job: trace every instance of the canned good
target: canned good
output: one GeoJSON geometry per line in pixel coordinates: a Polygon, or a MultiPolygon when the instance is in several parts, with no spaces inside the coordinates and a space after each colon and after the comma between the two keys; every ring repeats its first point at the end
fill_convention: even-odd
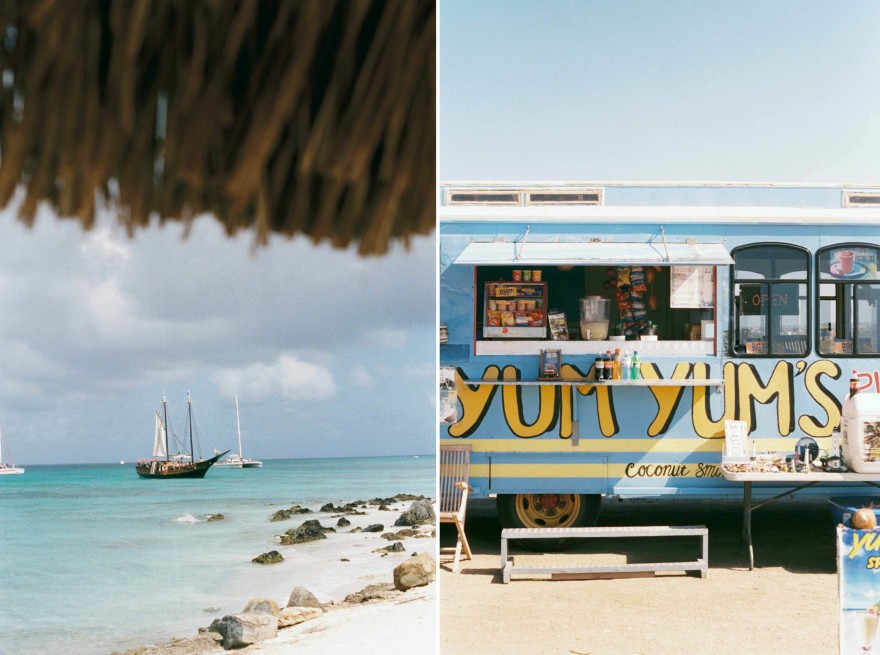
{"type": "Polygon", "coordinates": [[[518,282],[522,281],[522,270],[518,269],[514,269],[516,270],[513,270],[513,281],[518,282]]]}
{"type": "Polygon", "coordinates": [[[489,303],[489,311],[493,311],[497,310],[497,301],[495,300],[490,300],[489,303]]]}
{"type": "Polygon", "coordinates": [[[528,301],[524,300],[519,300],[517,303],[517,310],[523,312],[521,311],[526,311],[528,308],[528,301]]]}
{"type": "Polygon", "coordinates": [[[540,270],[533,270],[532,273],[532,281],[537,282],[541,282],[542,280],[542,271],[540,270]]]}
{"type": "Polygon", "coordinates": [[[530,270],[523,270],[522,273],[522,277],[523,281],[528,282],[532,281],[532,271],[530,270]]]}

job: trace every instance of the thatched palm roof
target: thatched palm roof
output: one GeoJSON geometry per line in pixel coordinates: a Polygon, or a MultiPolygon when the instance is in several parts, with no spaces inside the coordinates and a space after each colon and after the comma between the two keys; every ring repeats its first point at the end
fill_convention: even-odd
{"type": "Polygon", "coordinates": [[[155,219],[189,221],[196,213],[211,212],[232,232],[252,227],[262,242],[272,233],[304,235],[342,247],[356,241],[362,253],[384,253],[389,241],[430,232],[434,225],[435,79],[435,8],[432,0],[0,0],[0,206],[7,206],[18,188],[27,192],[18,214],[31,222],[39,202],[47,200],[60,216],[76,216],[87,229],[102,203],[118,209],[119,219],[133,230],[155,219]]]}

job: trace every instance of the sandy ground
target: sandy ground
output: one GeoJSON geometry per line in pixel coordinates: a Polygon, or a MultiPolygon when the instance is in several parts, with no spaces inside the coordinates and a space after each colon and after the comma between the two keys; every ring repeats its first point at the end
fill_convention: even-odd
{"type": "MultiPolygon", "coordinates": [[[[740,502],[662,499],[604,503],[598,525],[706,525],[709,529],[709,572],[705,580],[694,574],[671,573],[641,578],[573,581],[549,580],[546,576],[514,577],[509,584],[502,584],[500,572],[500,529],[492,501],[470,501],[466,527],[475,558],[464,562],[459,574],[451,574],[451,564],[440,561],[440,654],[503,653],[507,655],[593,655],[710,653],[714,655],[833,654],[838,652],[837,613],[838,609],[835,534],[828,503],[825,499],[785,500],[761,509],[752,514],[756,569],[749,571],[747,553],[741,547],[742,510],[740,502]]],[[[564,554],[531,555],[514,547],[511,552],[519,562],[542,566],[643,561],[684,561],[699,557],[698,538],[665,538],[661,539],[591,540],[564,554]]],[[[455,530],[444,524],[440,534],[442,547],[454,544],[455,530]]]]}
{"type": "Polygon", "coordinates": [[[436,653],[436,597],[437,585],[434,583],[425,587],[409,590],[402,598],[380,603],[330,610],[317,619],[279,631],[278,638],[235,651],[243,655],[340,655],[352,653],[367,655],[424,654],[436,653]]]}

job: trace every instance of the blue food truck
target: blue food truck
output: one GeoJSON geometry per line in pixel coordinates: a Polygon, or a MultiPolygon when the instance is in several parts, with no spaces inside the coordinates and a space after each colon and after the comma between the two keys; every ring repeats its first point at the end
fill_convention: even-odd
{"type": "MultiPolygon", "coordinates": [[[[440,364],[454,382],[455,412],[440,430],[441,443],[470,444],[470,484],[476,497],[495,497],[503,527],[575,527],[595,524],[602,496],[637,497],[690,495],[708,497],[739,496],[741,487],[722,477],[720,468],[726,421],[739,421],[760,453],[793,453],[799,440],[809,436],[822,451],[829,451],[852,378],[860,391],[880,391],[877,355],[880,350],[880,188],[867,185],[740,183],[450,183],[441,185],[439,209],[440,364]]],[[[817,486],[810,493],[840,493],[842,489],[817,486]]]]}

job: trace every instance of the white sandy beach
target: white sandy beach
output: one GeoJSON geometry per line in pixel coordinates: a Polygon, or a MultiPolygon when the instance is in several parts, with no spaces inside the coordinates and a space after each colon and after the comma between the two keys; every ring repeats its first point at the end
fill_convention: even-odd
{"type": "Polygon", "coordinates": [[[430,655],[437,652],[437,617],[436,582],[427,586],[410,590],[400,599],[345,608],[332,609],[317,619],[279,631],[278,637],[237,651],[244,654],[277,655],[340,655],[356,652],[364,655],[406,653],[430,655]]]}

